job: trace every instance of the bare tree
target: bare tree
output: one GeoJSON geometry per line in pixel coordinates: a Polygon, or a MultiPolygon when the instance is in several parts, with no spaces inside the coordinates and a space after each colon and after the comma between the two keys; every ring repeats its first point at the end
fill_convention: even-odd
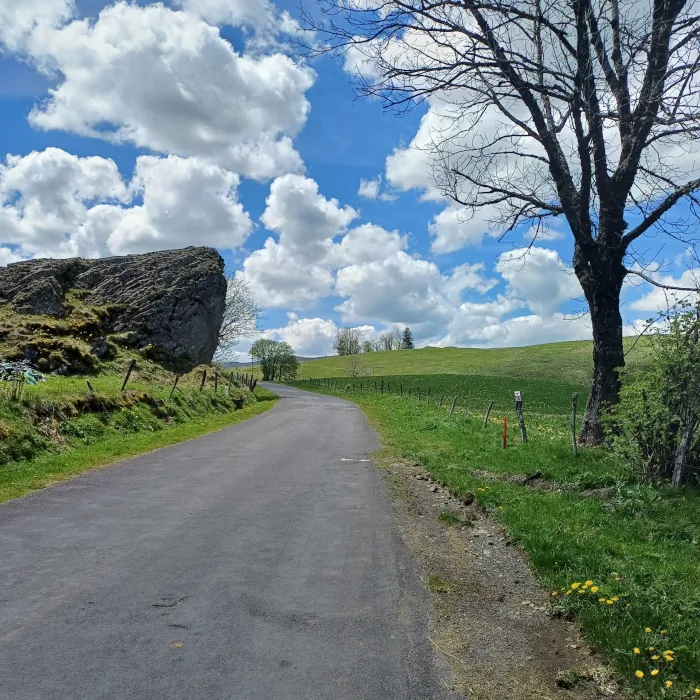
{"type": "Polygon", "coordinates": [[[259,332],[258,322],[262,317],[262,309],[253,298],[247,282],[244,278],[229,274],[227,278],[227,285],[226,301],[223,321],[219,333],[219,346],[217,354],[224,357],[228,355],[241,337],[253,336],[259,332]]]}
{"type": "Polygon", "coordinates": [[[379,342],[379,349],[383,351],[390,351],[402,349],[402,333],[394,329],[394,331],[388,331],[380,335],[379,342]]]}
{"type": "Polygon", "coordinates": [[[364,334],[360,329],[354,328],[344,328],[338,329],[333,346],[338,355],[348,355],[359,354],[362,350],[364,338],[364,334]]]}
{"type": "Polygon", "coordinates": [[[700,132],[700,23],[697,0],[322,0],[322,19],[305,14],[304,25],[322,33],[323,45],[312,52],[336,51],[357,67],[359,91],[403,112],[422,101],[430,103],[436,122],[430,145],[435,183],[443,195],[462,206],[466,217],[478,215],[507,232],[526,222],[538,229],[552,217],[565,217],[574,240],[573,265],[588,304],[593,332],[593,380],[580,439],[591,444],[601,439],[599,417],[605,402],[617,402],[620,385],[615,369],[624,365],[619,292],[628,273],[644,274],[644,261],[637,246],[648,232],[662,232],[691,244],[700,184],[695,160],[700,132]],[[683,199],[690,203],[681,215],[673,208],[683,199]]]}

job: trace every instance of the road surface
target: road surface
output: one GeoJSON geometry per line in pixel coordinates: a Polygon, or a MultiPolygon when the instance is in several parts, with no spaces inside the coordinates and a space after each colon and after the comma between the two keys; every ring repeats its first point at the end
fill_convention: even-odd
{"type": "Polygon", "coordinates": [[[367,458],[379,444],[360,410],[348,402],[278,386],[282,398],[271,411],[214,434],[113,465],[0,506],[0,697],[4,700],[142,700],[403,700],[444,698],[446,672],[437,666],[427,638],[427,599],[413,561],[401,545],[390,514],[382,478],[367,458]]]}

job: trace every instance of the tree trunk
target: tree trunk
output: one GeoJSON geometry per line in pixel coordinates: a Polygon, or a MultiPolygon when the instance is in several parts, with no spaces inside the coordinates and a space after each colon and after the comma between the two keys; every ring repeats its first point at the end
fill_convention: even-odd
{"type": "Polygon", "coordinates": [[[599,418],[606,404],[616,404],[619,399],[620,381],[616,369],[625,366],[622,333],[622,320],[620,312],[620,293],[625,274],[621,260],[607,261],[603,262],[598,259],[596,266],[575,264],[575,268],[588,302],[592,326],[593,342],[593,374],[592,383],[580,434],[580,440],[582,444],[592,445],[600,443],[604,437],[599,418]]]}
{"type": "Polygon", "coordinates": [[[692,438],[695,428],[695,424],[692,414],[686,416],[679,444],[676,451],[674,462],[674,467],[672,477],[672,486],[676,488],[680,486],[684,480],[688,455],[692,438]]]}

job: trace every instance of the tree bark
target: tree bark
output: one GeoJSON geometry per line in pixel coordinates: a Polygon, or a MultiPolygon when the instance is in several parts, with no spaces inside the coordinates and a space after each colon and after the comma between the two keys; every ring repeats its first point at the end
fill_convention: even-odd
{"type": "Polygon", "coordinates": [[[582,260],[581,252],[577,251],[575,255],[574,266],[588,303],[592,325],[593,343],[593,374],[590,392],[581,429],[580,440],[582,444],[592,445],[600,443],[603,439],[603,433],[599,418],[607,405],[613,405],[619,401],[620,380],[616,370],[625,365],[622,330],[622,319],[620,311],[620,295],[622,284],[626,274],[622,261],[622,255],[616,256],[611,260],[597,260],[597,264],[592,265],[582,260]]]}
{"type": "Polygon", "coordinates": [[[692,438],[695,428],[694,420],[691,411],[685,418],[685,419],[680,441],[676,451],[674,462],[674,467],[672,477],[672,487],[677,488],[684,482],[688,455],[692,438]]]}

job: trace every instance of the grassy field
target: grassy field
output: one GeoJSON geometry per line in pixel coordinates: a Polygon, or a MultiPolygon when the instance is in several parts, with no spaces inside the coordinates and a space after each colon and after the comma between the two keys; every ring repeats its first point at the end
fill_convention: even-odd
{"type": "MultiPolygon", "coordinates": [[[[526,347],[493,349],[449,348],[432,348],[329,357],[301,363],[299,373],[302,378],[314,378],[350,376],[353,370],[364,376],[388,376],[414,374],[463,374],[512,377],[519,379],[549,379],[584,384],[590,379],[592,368],[592,345],[590,341],[576,341],[526,347]]],[[[645,356],[645,344],[642,339],[630,352],[627,359],[630,364],[642,362],[645,356]]],[[[634,342],[635,338],[625,338],[625,346],[629,350],[634,342]]]]}
{"type": "Polygon", "coordinates": [[[579,391],[580,406],[585,405],[585,385],[531,379],[514,382],[507,377],[405,376],[385,378],[385,394],[374,392],[374,379],[359,388],[359,380],[336,380],[335,387],[319,387],[317,382],[300,382],[296,385],[338,395],[359,403],[380,433],[389,456],[417,460],[459,495],[471,494],[501,522],[511,537],[523,546],[544,587],[549,588],[554,612],[573,616],[585,630],[591,643],[613,663],[630,698],[697,698],[695,688],[700,688],[700,492],[690,489],[676,492],[631,484],[626,473],[609,453],[600,448],[580,450],[577,458],[572,453],[567,417],[573,391],[579,391]],[[512,390],[522,390],[529,441],[523,445],[513,408],[512,390]],[[446,400],[438,412],[439,394],[458,397],[455,413],[450,417],[446,400]],[[495,403],[491,422],[483,429],[483,411],[492,397],[495,403]],[[500,445],[504,414],[510,421],[507,450],[500,445]],[[542,477],[524,486],[515,475],[530,475],[540,471],[542,477]],[[428,385],[431,389],[431,405],[425,402],[428,385]],[[417,386],[421,386],[422,402],[417,403],[417,386]],[[394,393],[403,383],[404,397],[394,393]],[[410,399],[406,394],[412,379],[410,399]]]}

